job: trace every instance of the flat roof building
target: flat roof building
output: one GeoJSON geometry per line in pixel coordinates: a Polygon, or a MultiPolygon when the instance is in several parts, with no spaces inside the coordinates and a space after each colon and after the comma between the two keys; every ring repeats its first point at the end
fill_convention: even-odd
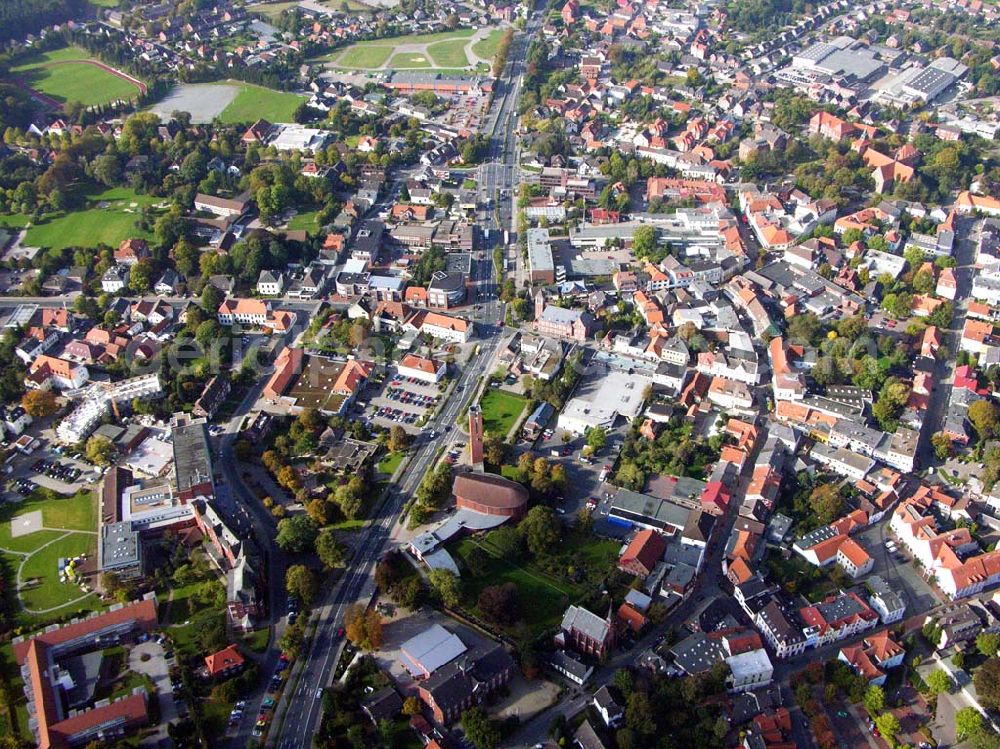
{"type": "Polygon", "coordinates": [[[527,231],[527,244],[529,269],[531,281],[550,284],[555,282],[555,267],[548,228],[534,228],[527,231]]]}

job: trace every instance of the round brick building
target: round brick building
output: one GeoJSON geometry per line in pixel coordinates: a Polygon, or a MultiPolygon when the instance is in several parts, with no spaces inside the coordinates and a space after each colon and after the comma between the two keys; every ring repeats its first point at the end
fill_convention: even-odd
{"type": "Polygon", "coordinates": [[[527,509],[528,497],[528,490],[520,484],[497,475],[468,472],[456,475],[453,485],[453,492],[456,498],[457,507],[471,510],[488,515],[510,517],[516,519],[523,517],[527,509]]]}

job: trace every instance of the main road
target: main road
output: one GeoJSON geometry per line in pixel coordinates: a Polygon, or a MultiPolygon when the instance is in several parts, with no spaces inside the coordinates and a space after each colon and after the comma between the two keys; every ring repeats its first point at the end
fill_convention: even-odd
{"type": "Polygon", "coordinates": [[[330,683],[344,642],[338,635],[346,609],[355,602],[369,602],[375,591],[374,568],[386,550],[395,524],[401,521],[400,514],[408,499],[412,497],[427,471],[433,468],[444,452],[459,439],[460,431],[450,429],[478,390],[503,337],[503,305],[498,301],[491,249],[502,241],[502,228],[510,227],[512,190],[515,174],[515,151],[514,126],[528,39],[538,29],[540,21],[534,17],[527,25],[525,34],[515,36],[486,121],[492,138],[489,161],[482,169],[481,178],[489,208],[479,216],[483,235],[483,259],[475,263],[476,296],[476,333],[480,343],[464,368],[442,409],[426,426],[401,480],[390,488],[363,535],[343,578],[330,590],[313,615],[315,630],[305,653],[299,658],[277,710],[267,744],[281,749],[308,749],[318,728],[322,707],[322,688],[330,683]]]}

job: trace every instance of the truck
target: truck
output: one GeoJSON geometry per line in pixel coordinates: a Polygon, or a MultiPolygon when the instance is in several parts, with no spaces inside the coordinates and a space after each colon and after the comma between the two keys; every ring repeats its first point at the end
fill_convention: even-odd
{"type": "Polygon", "coordinates": [[[484,239],[488,241],[489,240],[490,230],[488,229],[484,229],[484,239]]]}
{"type": "Polygon", "coordinates": [[[503,237],[503,243],[506,245],[510,244],[509,243],[509,232],[508,230],[504,230],[503,237]]]}

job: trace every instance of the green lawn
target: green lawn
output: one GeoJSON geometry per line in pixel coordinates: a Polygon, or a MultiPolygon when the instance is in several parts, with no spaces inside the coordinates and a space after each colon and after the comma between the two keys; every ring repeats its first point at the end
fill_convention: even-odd
{"type": "Polygon", "coordinates": [[[141,195],[128,188],[115,188],[102,191],[97,187],[89,185],[75,188],[79,198],[83,201],[84,207],[69,213],[58,213],[48,214],[26,231],[25,245],[45,248],[60,249],[73,246],[94,247],[102,243],[114,247],[127,238],[152,238],[151,232],[140,229],[137,224],[141,206],[157,203],[160,199],[145,195],[141,195]]]}
{"type": "Polygon", "coordinates": [[[467,606],[474,611],[480,592],[486,587],[512,582],[518,587],[521,606],[521,613],[525,623],[534,631],[540,631],[557,625],[568,605],[581,597],[583,591],[574,586],[555,579],[529,567],[514,565],[496,556],[493,548],[466,537],[448,549],[465,569],[462,577],[467,606]],[[486,554],[487,564],[481,574],[473,576],[469,573],[466,561],[471,551],[478,545],[486,554]]]}
{"type": "Polygon", "coordinates": [[[426,55],[422,53],[400,53],[393,56],[389,63],[389,67],[406,69],[415,68],[429,68],[431,64],[426,55]]]}
{"type": "Polygon", "coordinates": [[[288,230],[304,230],[314,232],[317,230],[316,218],[319,211],[304,211],[295,215],[288,223],[288,230]]]}
{"type": "Polygon", "coordinates": [[[15,538],[11,534],[11,520],[19,515],[38,510],[42,511],[43,523],[46,527],[97,532],[97,502],[93,492],[85,490],[65,499],[48,490],[38,489],[20,502],[0,503],[0,548],[20,552],[29,553],[62,534],[58,531],[44,530],[15,538]]]}
{"type": "Polygon", "coordinates": [[[92,59],[85,51],[73,46],[48,52],[32,55],[29,61],[11,69],[26,84],[64,104],[75,100],[89,106],[108,103],[120,99],[129,99],[138,95],[138,88],[128,81],[86,62],[92,59]]]}
{"type": "Polygon", "coordinates": [[[336,58],[336,64],[341,67],[366,69],[373,68],[379,68],[387,62],[394,48],[391,44],[382,44],[373,41],[357,43],[348,47],[336,58]]]}
{"type": "Polygon", "coordinates": [[[435,43],[429,46],[427,50],[437,67],[460,67],[469,65],[469,60],[465,50],[468,43],[467,40],[462,39],[435,43]]]}
{"type": "MultiPolygon", "coordinates": [[[[448,67],[464,67],[468,65],[468,61],[463,52],[459,57],[454,50],[461,50],[475,31],[471,29],[462,29],[453,31],[369,40],[352,44],[342,50],[338,50],[318,59],[322,61],[332,62],[340,68],[349,69],[370,69],[382,67],[389,61],[396,48],[409,44],[433,45],[428,49],[434,61],[435,66],[448,67]],[[443,43],[450,43],[451,46],[442,49],[443,61],[439,61],[434,49],[443,43]]],[[[423,53],[401,53],[391,60],[393,65],[404,66],[404,58],[412,58],[415,54],[424,57],[423,53]]],[[[406,67],[430,67],[429,61],[427,65],[410,64],[406,67]]]]}
{"type": "MultiPolygon", "coordinates": [[[[298,0],[291,2],[276,2],[256,5],[251,9],[255,12],[260,13],[270,18],[278,17],[284,11],[290,9],[299,5],[298,0]]],[[[347,8],[349,12],[360,12],[371,11],[373,8],[358,0],[346,0],[347,8]]],[[[320,2],[319,4],[340,12],[345,0],[337,0],[334,2],[320,2]]],[[[109,2],[112,0],[105,0],[109,2]]]]}
{"type": "Polygon", "coordinates": [[[263,629],[255,630],[249,633],[244,636],[244,644],[251,650],[255,652],[266,652],[270,633],[268,627],[263,629]]]}
{"type": "Polygon", "coordinates": [[[383,456],[377,465],[377,472],[388,476],[392,476],[402,461],[405,455],[405,452],[397,452],[393,453],[388,453],[383,456]]]}
{"type": "Polygon", "coordinates": [[[491,60],[496,56],[504,31],[497,29],[491,32],[486,38],[476,42],[472,46],[472,50],[476,55],[485,60],[491,60]]]}
{"type": "Polygon", "coordinates": [[[173,595],[169,602],[164,598],[165,603],[162,607],[164,614],[161,618],[164,625],[175,625],[187,621],[196,610],[195,603],[192,597],[204,581],[199,581],[173,587],[173,595]]]}
{"type": "Polygon", "coordinates": [[[494,388],[488,388],[479,402],[483,412],[484,428],[486,432],[505,438],[507,434],[522,413],[526,404],[526,399],[519,395],[502,391],[494,388]]]}
{"type": "Polygon", "coordinates": [[[26,214],[11,214],[9,215],[0,215],[0,226],[12,229],[20,229],[27,225],[29,218],[26,214]]]}
{"type": "Polygon", "coordinates": [[[302,96],[243,83],[239,83],[240,91],[220,115],[220,119],[224,124],[251,123],[260,118],[273,122],[291,122],[296,109],[305,100],[302,96]]]}
{"type": "Polygon", "coordinates": [[[22,583],[35,579],[40,580],[40,584],[26,589],[22,589],[19,594],[24,605],[31,609],[47,609],[66,605],[84,595],[77,583],[69,581],[60,583],[58,569],[58,559],[86,554],[90,556],[96,553],[97,534],[70,533],[63,536],[56,542],[42,548],[25,561],[21,572],[22,583]]]}

